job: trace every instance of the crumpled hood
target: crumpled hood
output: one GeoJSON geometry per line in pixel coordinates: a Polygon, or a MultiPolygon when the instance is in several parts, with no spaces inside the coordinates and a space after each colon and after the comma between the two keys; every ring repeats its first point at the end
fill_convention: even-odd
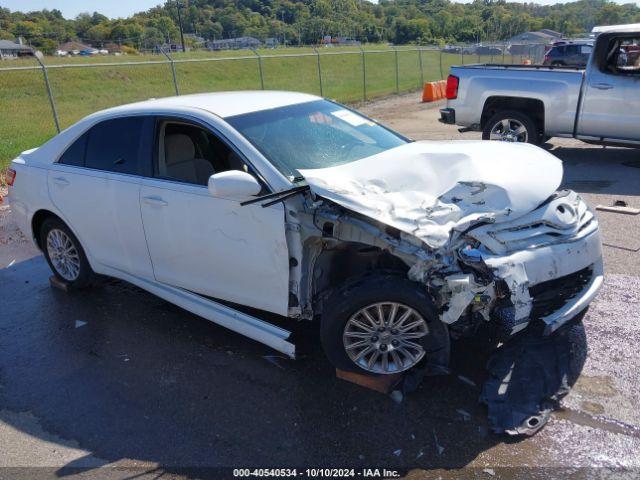
{"type": "Polygon", "coordinates": [[[300,170],[313,192],[346,208],[396,228],[401,231],[415,236],[433,248],[439,248],[446,244],[453,230],[463,230],[482,218],[497,222],[513,220],[531,211],[557,190],[561,182],[563,172],[561,163],[556,157],[537,147],[527,144],[481,141],[423,142],[410,143],[364,159],[329,168],[300,170]]]}

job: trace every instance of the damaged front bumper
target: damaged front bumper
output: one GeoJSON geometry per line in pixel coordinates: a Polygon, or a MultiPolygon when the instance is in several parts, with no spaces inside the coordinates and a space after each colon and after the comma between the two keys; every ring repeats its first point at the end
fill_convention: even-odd
{"type": "Polygon", "coordinates": [[[533,319],[543,320],[546,334],[551,333],[585,309],[594,298],[602,286],[604,279],[601,241],[598,229],[578,240],[514,253],[508,256],[483,256],[486,265],[507,282],[515,306],[514,333],[523,329],[533,319]]]}
{"type": "Polygon", "coordinates": [[[471,230],[465,234],[466,245],[458,251],[462,265],[471,267],[471,271],[459,272],[444,278],[447,293],[446,308],[441,315],[442,321],[451,325],[472,315],[497,323],[503,339],[523,330],[533,319],[543,322],[545,334],[550,334],[584,310],[595,297],[603,283],[602,245],[596,217],[576,192],[559,192],[543,205],[529,214],[510,222],[487,224],[471,230]]]}

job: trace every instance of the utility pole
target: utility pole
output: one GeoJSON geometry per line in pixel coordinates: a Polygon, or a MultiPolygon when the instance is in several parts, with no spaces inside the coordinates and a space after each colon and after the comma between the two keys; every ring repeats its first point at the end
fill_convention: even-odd
{"type": "Polygon", "coordinates": [[[187,52],[186,51],[184,39],[183,24],[182,20],[181,11],[182,5],[179,0],[176,0],[177,12],[178,13],[179,27],[181,40],[181,44],[183,53],[187,52]]]}
{"type": "Polygon", "coordinates": [[[285,29],[286,25],[284,21],[284,11],[281,11],[281,18],[283,26],[282,25],[283,42],[283,46],[286,47],[286,31],[285,29]]]}

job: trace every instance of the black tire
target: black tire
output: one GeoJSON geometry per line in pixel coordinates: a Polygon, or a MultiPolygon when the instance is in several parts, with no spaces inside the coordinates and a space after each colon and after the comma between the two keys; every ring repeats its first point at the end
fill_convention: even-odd
{"type": "Polygon", "coordinates": [[[78,239],[63,221],[55,217],[48,217],[42,224],[40,230],[40,245],[47,261],[52,271],[58,280],[67,284],[70,288],[77,289],[85,288],[91,285],[96,276],[87,260],[86,255],[78,239]],[[76,249],[79,261],[79,270],[76,278],[72,280],[65,278],[54,265],[47,246],[47,241],[49,234],[52,230],[59,230],[65,233],[75,249],[76,249]]]}
{"type": "Polygon", "coordinates": [[[366,375],[375,376],[376,374],[363,369],[350,359],[345,349],[343,338],[345,327],[349,319],[360,309],[373,304],[383,302],[397,302],[413,309],[423,317],[427,324],[428,334],[419,340],[426,353],[424,359],[428,359],[430,352],[441,354],[445,347],[448,357],[449,337],[447,326],[440,321],[435,307],[426,292],[425,286],[396,275],[369,275],[346,284],[332,293],[324,303],[320,329],[321,343],[326,356],[335,367],[342,370],[356,372],[366,375]]]}
{"type": "Polygon", "coordinates": [[[512,119],[518,121],[525,127],[527,134],[527,143],[538,145],[542,143],[542,135],[533,119],[528,115],[522,112],[513,110],[501,110],[497,112],[486,121],[482,133],[482,140],[490,140],[490,135],[494,126],[500,122],[507,119],[512,119]]]}

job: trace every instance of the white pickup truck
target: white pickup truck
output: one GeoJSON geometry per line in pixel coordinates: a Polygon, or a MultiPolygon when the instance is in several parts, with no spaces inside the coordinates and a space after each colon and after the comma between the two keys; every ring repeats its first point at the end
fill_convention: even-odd
{"type": "Polygon", "coordinates": [[[441,122],[463,126],[462,131],[482,131],[483,139],[539,144],[551,137],[573,137],[588,143],[637,147],[640,141],[640,31],[611,31],[598,36],[593,53],[586,69],[564,67],[513,65],[472,65],[452,67],[447,83],[447,107],[441,110],[441,122]]]}

